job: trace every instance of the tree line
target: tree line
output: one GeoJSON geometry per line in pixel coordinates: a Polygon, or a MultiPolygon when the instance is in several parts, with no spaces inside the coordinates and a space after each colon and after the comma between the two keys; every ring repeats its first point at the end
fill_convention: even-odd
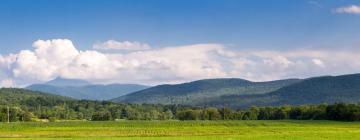
{"type": "Polygon", "coordinates": [[[330,105],[325,104],[315,105],[287,106],[289,105],[274,107],[258,107],[254,106],[247,109],[232,109],[224,107],[223,108],[205,107],[193,107],[189,106],[175,105],[127,104],[121,104],[105,101],[101,102],[97,101],[79,100],[81,101],[73,100],[65,101],[59,104],[59,101],[55,104],[48,100],[37,100],[24,102],[26,103],[15,105],[0,105],[0,122],[5,122],[9,120],[10,122],[25,121],[40,121],[45,120],[49,121],[66,120],[80,120],[103,121],[108,121],[121,119],[132,120],[169,120],[173,119],[182,120],[281,120],[285,119],[302,120],[326,120],[349,121],[360,121],[360,104],[352,104],[338,103],[330,105]]]}
{"type": "Polygon", "coordinates": [[[248,109],[237,110],[233,110],[228,108],[215,108],[193,109],[188,109],[182,110],[177,112],[176,118],[180,120],[282,120],[286,119],[299,120],[325,120],[348,121],[360,121],[360,104],[353,104],[337,103],[330,105],[325,104],[315,105],[287,106],[271,107],[258,107],[254,106],[248,109]]]}

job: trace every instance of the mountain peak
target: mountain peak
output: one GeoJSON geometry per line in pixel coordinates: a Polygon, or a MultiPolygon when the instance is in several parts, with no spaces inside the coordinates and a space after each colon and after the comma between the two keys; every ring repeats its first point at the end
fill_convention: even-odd
{"type": "Polygon", "coordinates": [[[78,79],[68,79],[60,77],[58,77],[54,79],[45,83],[46,85],[59,86],[81,86],[90,85],[91,83],[87,81],[78,79]]]}

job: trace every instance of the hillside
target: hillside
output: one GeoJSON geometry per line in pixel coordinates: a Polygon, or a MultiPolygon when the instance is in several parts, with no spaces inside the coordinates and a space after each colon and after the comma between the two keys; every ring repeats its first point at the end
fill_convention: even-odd
{"type": "Polygon", "coordinates": [[[350,74],[352,75],[331,76],[315,77],[302,80],[298,80],[294,79],[265,82],[253,82],[240,79],[217,79],[201,80],[182,84],[172,85],[162,85],[150,88],[114,99],[115,102],[134,103],[167,104],[177,104],[203,106],[207,106],[240,108],[249,107],[254,105],[261,106],[297,105],[310,104],[331,103],[341,102],[352,103],[360,101],[360,74],[350,74]]]}
{"type": "Polygon", "coordinates": [[[262,94],[274,91],[280,88],[301,81],[297,79],[279,80],[280,81],[261,82],[253,82],[241,79],[229,78],[231,79],[211,79],[201,80],[187,83],[172,85],[161,85],[153,87],[140,91],[123,96],[112,100],[116,102],[135,103],[163,104],[180,104],[193,105],[212,99],[218,98],[225,95],[245,95],[262,94]]]}
{"type": "Polygon", "coordinates": [[[43,84],[34,84],[36,85],[31,85],[25,88],[32,90],[45,92],[58,95],[71,97],[77,99],[99,100],[106,100],[114,98],[133,92],[148,88],[147,86],[132,84],[121,84],[99,85],[92,85],[70,86],[62,86],[43,84]]]}
{"type": "Polygon", "coordinates": [[[0,105],[21,105],[34,106],[35,104],[39,104],[49,106],[54,105],[63,104],[64,101],[73,101],[73,99],[66,97],[48,94],[40,92],[32,91],[24,89],[6,88],[1,88],[0,91],[0,105]]]}
{"type": "Polygon", "coordinates": [[[360,74],[351,74],[353,75],[333,76],[319,77],[307,79],[299,83],[282,88],[276,91],[269,94],[271,96],[278,96],[280,100],[275,103],[277,104],[290,104],[297,105],[306,103],[310,103],[314,104],[326,102],[328,103],[343,102],[356,102],[360,101],[360,74]]]}
{"type": "Polygon", "coordinates": [[[266,94],[258,95],[236,95],[224,96],[211,100],[196,104],[198,105],[220,106],[237,107],[248,107],[253,105],[262,106],[294,105],[313,104],[327,103],[330,104],[338,102],[354,103],[360,101],[360,74],[351,74],[353,75],[331,76],[318,77],[306,79],[300,82],[284,87],[272,92],[266,94]]]}

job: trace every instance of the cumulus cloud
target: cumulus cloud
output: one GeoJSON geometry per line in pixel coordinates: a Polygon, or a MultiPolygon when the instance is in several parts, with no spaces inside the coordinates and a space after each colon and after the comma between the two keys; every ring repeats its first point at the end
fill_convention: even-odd
{"type": "Polygon", "coordinates": [[[146,50],[150,49],[150,46],[148,44],[144,43],[142,43],[134,41],[135,42],[125,41],[121,42],[113,40],[108,40],[108,41],[100,43],[97,43],[93,45],[94,50],[95,49],[110,50],[114,49],[115,50],[125,50],[129,51],[142,50],[146,50]]]}
{"type": "Polygon", "coordinates": [[[65,39],[56,39],[52,40],[38,40],[33,43],[34,51],[28,50],[23,50],[19,52],[16,56],[16,60],[12,64],[11,70],[15,78],[34,79],[44,81],[49,80],[59,75],[61,70],[69,65],[80,53],[73,45],[72,41],[65,39]]]}
{"type": "Polygon", "coordinates": [[[33,43],[34,50],[22,50],[16,54],[0,55],[0,81],[2,86],[15,85],[23,85],[47,81],[59,76],[64,78],[81,79],[90,81],[96,83],[132,83],[151,84],[176,83],[207,78],[234,77],[257,81],[262,81],[289,78],[301,78],[320,75],[356,73],[360,71],[360,61],[355,61],[360,59],[359,52],[355,50],[350,51],[346,50],[293,50],[285,51],[263,50],[232,50],[221,44],[199,44],[134,51],[118,53],[106,53],[93,50],[78,51],[69,39],[57,39],[53,40],[38,40],[33,43]]]}
{"type": "Polygon", "coordinates": [[[340,13],[353,14],[360,14],[360,6],[356,5],[349,5],[351,6],[341,7],[340,7],[336,9],[335,10],[336,13],[340,13]]]}
{"type": "Polygon", "coordinates": [[[184,46],[158,49],[121,54],[105,54],[94,51],[90,51],[82,52],[80,56],[70,65],[68,71],[63,72],[64,76],[69,77],[74,77],[81,76],[81,78],[85,78],[92,77],[96,80],[100,80],[106,78],[111,81],[118,82],[146,82],[146,83],[170,82],[187,79],[195,77],[209,77],[221,75],[221,71],[218,70],[219,65],[216,61],[212,61],[210,57],[211,53],[223,48],[221,45],[213,44],[198,44],[196,45],[184,46]],[[79,71],[79,74],[74,73],[74,71],[79,71]]]}

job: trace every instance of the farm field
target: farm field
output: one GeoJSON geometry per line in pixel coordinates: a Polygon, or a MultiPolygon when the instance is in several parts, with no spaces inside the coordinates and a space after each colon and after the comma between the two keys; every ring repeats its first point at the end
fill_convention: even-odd
{"type": "Polygon", "coordinates": [[[41,140],[53,140],[57,139],[70,140],[80,139],[81,140],[112,140],[116,139],[143,140],[165,140],[169,139],[176,140],[217,140],[248,139],[255,140],[259,139],[282,140],[336,140],[343,139],[360,140],[360,122],[345,122],[323,121],[292,121],[288,120],[282,121],[261,121],[256,121],[128,121],[106,122],[64,122],[42,123],[34,122],[20,123],[0,123],[0,139],[41,140]]]}

